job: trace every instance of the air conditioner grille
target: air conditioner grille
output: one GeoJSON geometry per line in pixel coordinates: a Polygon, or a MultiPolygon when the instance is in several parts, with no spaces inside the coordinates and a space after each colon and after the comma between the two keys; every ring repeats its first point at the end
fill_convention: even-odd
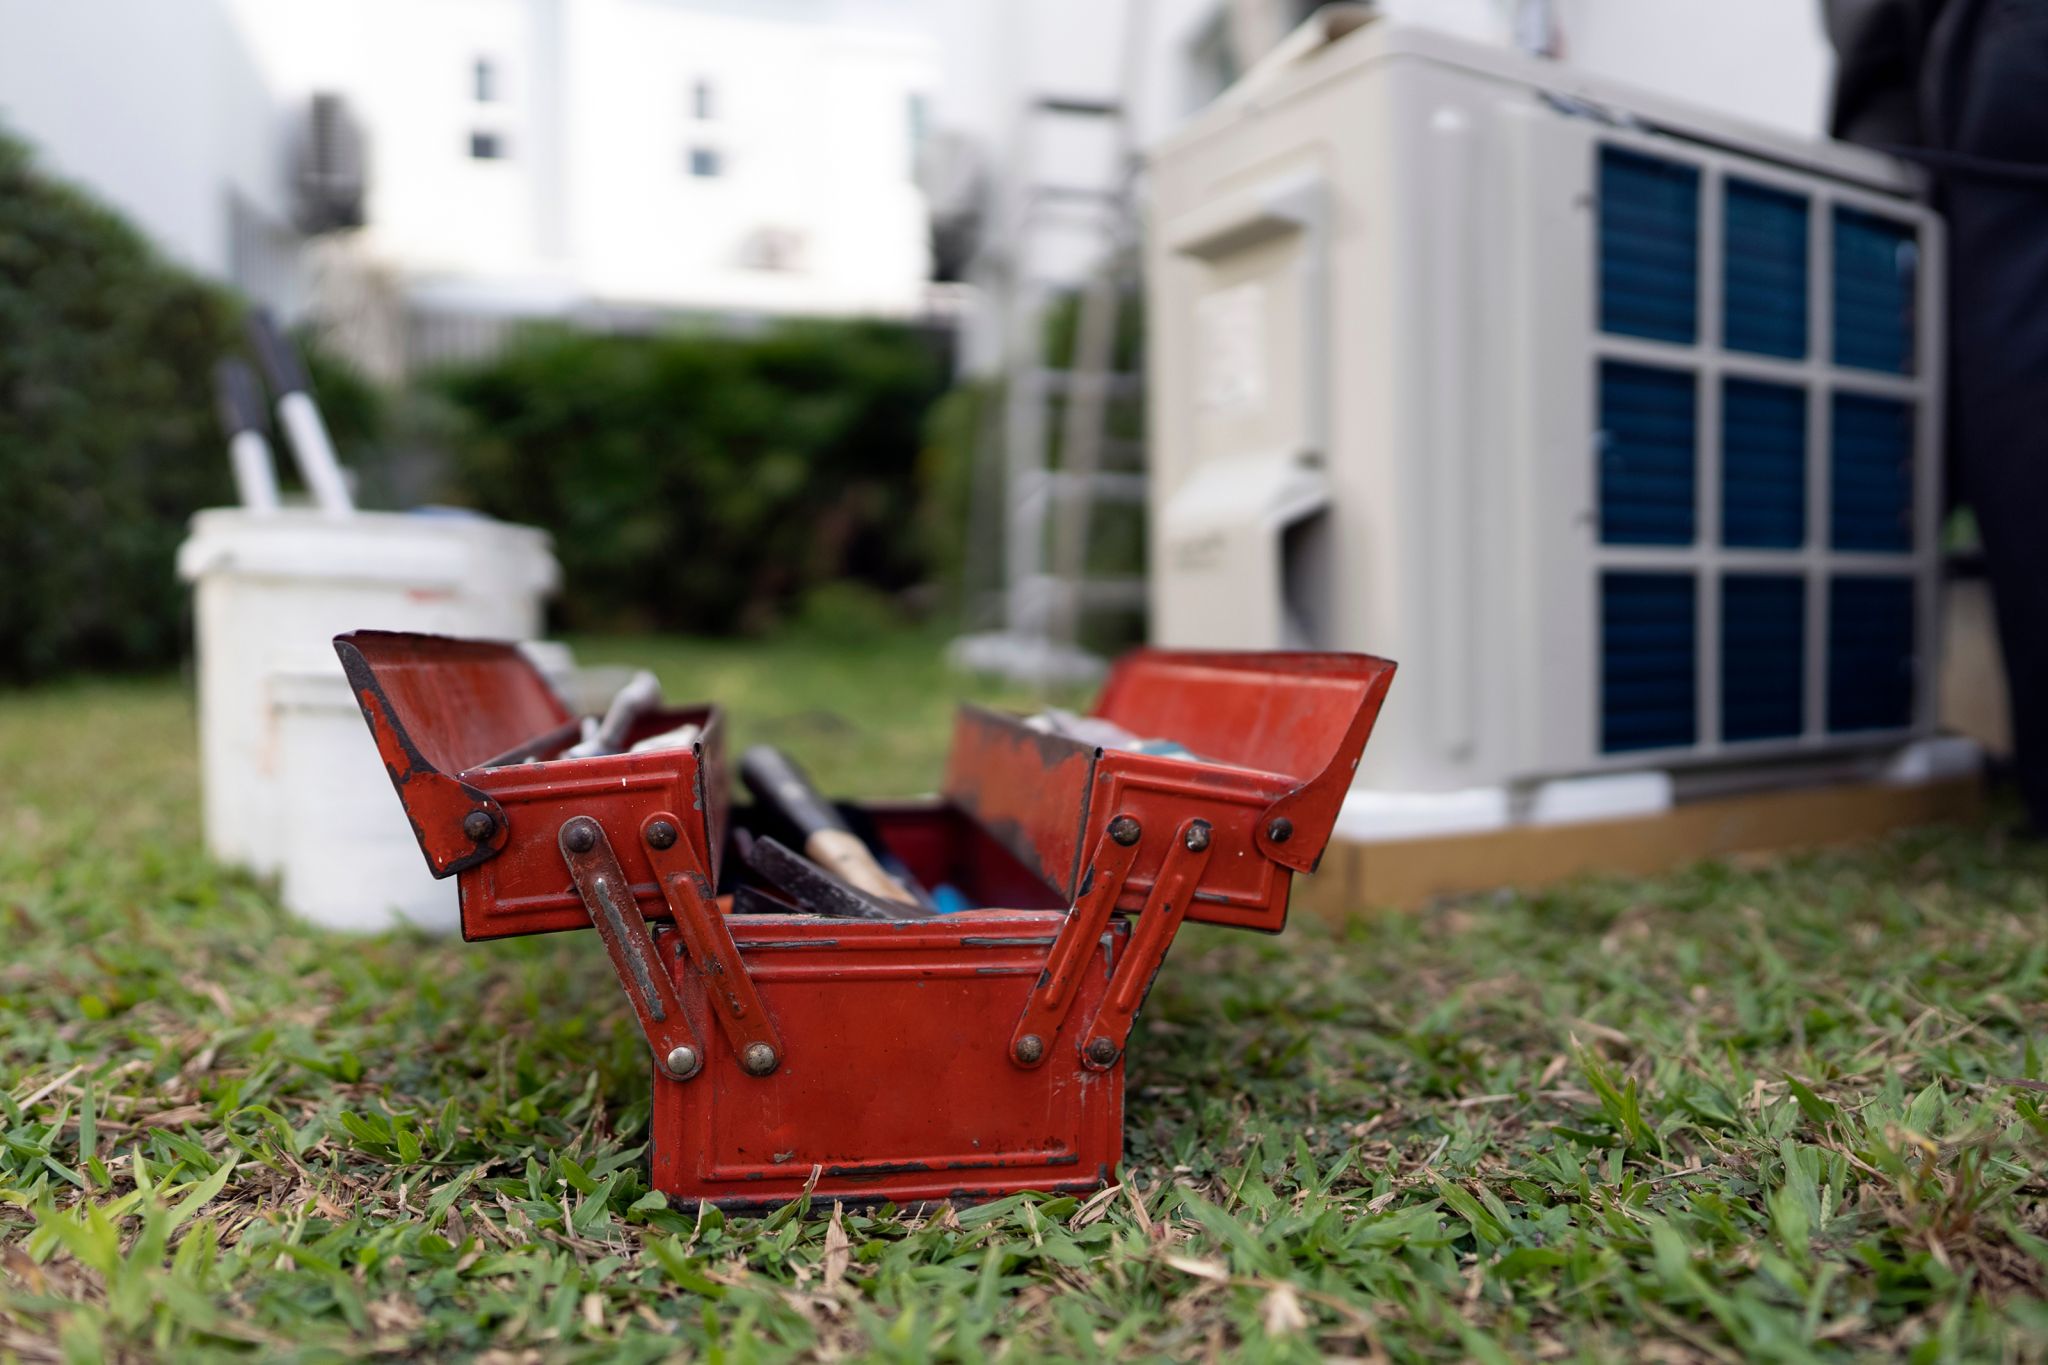
{"type": "Polygon", "coordinates": [[[1599,173],[1599,312],[1602,331],[1690,344],[1697,335],[1699,173],[1695,167],[1609,145],[1601,150],[1599,173]]]}
{"type": "Polygon", "coordinates": [[[1912,548],[1913,490],[1913,408],[1903,401],[1878,396],[1839,392],[1832,399],[1831,544],[1840,551],[1907,552],[1912,548]]]}
{"type": "Polygon", "coordinates": [[[1808,289],[1809,211],[1806,197],[1731,177],[1724,191],[1723,343],[1728,349],[1789,358],[1804,358],[1808,347],[1808,289]]]}
{"type": "Polygon", "coordinates": [[[1735,548],[1796,548],[1805,542],[1807,507],[1806,393],[1803,387],[1733,378],[1724,381],[1721,423],[1722,544],[1735,548]]]}
{"type": "Polygon", "coordinates": [[[1927,540],[1918,420],[1934,397],[1914,369],[1920,228],[1850,189],[1654,136],[1615,132],[1596,139],[1589,169],[1596,194],[1592,418],[1595,425],[1590,573],[1596,599],[1599,752],[1616,756],[1781,752],[1788,746],[1839,747],[1910,727],[1922,710],[1913,653],[1925,626],[1914,611],[1933,560],[1927,540]]]}
{"type": "Polygon", "coordinates": [[[1832,732],[1902,728],[1911,724],[1914,692],[1914,583],[1910,578],[1886,576],[1842,576],[1830,581],[1827,656],[1827,728],[1832,732]]]}
{"type": "Polygon", "coordinates": [[[1730,574],[1722,578],[1720,686],[1722,739],[1732,742],[1795,737],[1803,731],[1806,622],[1805,580],[1798,575],[1730,574]]]}
{"type": "Polygon", "coordinates": [[[1902,375],[1914,371],[1914,302],[1917,274],[1917,239],[1911,226],[1850,207],[1836,206],[1833,218],[1833,351],[1835,364],[1902,375]]]}
{"type": "Polygon", "coordinates": [[[1689,746],[1697,741],[1697,612],[1695,580],[1691,574],[1612,572],[1601,575],[1601,746],[1606,753],[1689,746]]]}
{"type": "Polygon", "coordinates": [[[1599,391],[1599,503],[1601,540],[1608,544],[1687,545],[1694,541],[1696,525],[1696,383],[1689,372],[1609,360],[1601,365],[1599,391]]]}

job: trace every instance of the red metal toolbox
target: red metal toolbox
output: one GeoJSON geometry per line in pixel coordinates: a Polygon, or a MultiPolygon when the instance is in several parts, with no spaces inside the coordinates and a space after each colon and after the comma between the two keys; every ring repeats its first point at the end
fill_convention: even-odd
{"type": "Polygon", "coordinates": [[[702,728],[690,748],[568,759],[578,723],[514,646],[363,631],[337,638],[336,647],[430,867],[457,880],[466,939],[596,927],[654,1055],[653,1184],[673,1196],[743,1208],[780,1203],[803,1192],[903,1203],[1097,1187],[1109,1180],[1122,1150],[1123,1050],[1138,1009],[1183,918],[1275,932],[1284,924],[1292,873],[1314,868],[1393,674],[1392,663],[1358,654],[1132,652],[1114,666],[1093,714],[1135,733],[1174,741],[1182,755],[1101,748],[984,708],[962,708],[940,799],[861,808],[880,843],[924,883],[957,886],[977,909],[926,919],[863,921],[799,914],[731,915],[720,895],[745,875],[725,853],[734,830],[718,708],[655,711],[640,720],[626,741],[693,722],[702,728]]]}

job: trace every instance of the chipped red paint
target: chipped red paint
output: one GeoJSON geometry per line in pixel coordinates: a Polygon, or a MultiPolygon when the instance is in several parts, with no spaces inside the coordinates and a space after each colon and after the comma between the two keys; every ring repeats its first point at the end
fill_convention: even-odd
{"type": "Polygon", "coordinates": [[[1237,652],[1140,649],[1122,656],[1113,667],[1093,713],[1143,734],[1172,738],[1196,754],[1247,770],[1290,775],[1296,785],[1273,801],[1256,827],[1256,846],[1267,858],[1295,871],[1312,871],[1324,849],[1396,669],[1391,661],[1361,654],[1296,652],[1237,652]],[[1266,833],[1275,819],[1288,820],[1292,834],[1282,842],[1266,833]]]}
{"type": "Polygon", "coordinates": [[[693,750],[560,759],[574,731],[565,710],[514,646],[363,632],[336,641],[396,790],[437,875],[458,875],[465,936],[476,939],[590,926],[594,915],[655,1057],[652,1170],[655,1186],[672,1196],[737,1208],[772,1206],[803,1194],[910,1204],[1036,1190],[1094,1190],[1110,1179],[1122,1152],[1123,1052],[1134,1017],[1183,919],[1277,931],[1284,923],[1291,877],[1319,857],[1394,668],[1367,656],[1137,652],[1114,667],[1096,711],[1139,733],[1178,741],[1201,759],[1093,749],[980,707],[961,709],[941,800],[859,808],[880,839],[927,885],[951,884],[986,909],[926,920],[867,922],[800,916],[728,916],[714,899],[729,831],[723,724],[717,708],[664,711],[643,720],[629,739],[696,721],[704,734],[693,750]],[[690,1047],[697,1070],[670,1073],[674,1048],[690,1047]],[[487,838],[470,817],[491,815],[487,838]],[[645,919],[675,921],[648,934],[645,919]],[[598,835],[570,837],[587,820],[598,835]]]}
{"type": "Polygon", "coordinates": [[[554,757],[570,741],[569,712],[521,650],[505,643],[365,630],[338,637],[335,646],[434,875],[458,874],[463,936],[470,941],[588,927],[592,923],[554,843],[556,830],[573,815],[592,815],[606,828],[643,916],[667,919],[669,912],[638,834],[641,823],[656,811],[673,812],[699,866],[716,880],[723,851],[730,798],[723,775],[724,725],[716,707],[662,708],[641,718],[628,740],[696,723],[704,733],[695,748],[566,760],[554,757]],[[537,754],[548,761],[485,765],[550,733],[561,741],[537,754]],[[495,833],[482,845],[467,839],[462,822],[479,807],[492,813],[495,833]]]}
{"type": "Polygon", "coordinates": [[[609,840],[595,823],[578,816],[557,830],[560,855],[591,914],[591,921],[606,949],[658,1069],[675,1048],[686,1047],[701,1057],[704,1039],[683,1011],[672,976],[660,960],[646,925],[633,902],[623,894],[627,884],[609,840]],[[578,847],[570,835],[579,826],[587,841],[578,847]]]}
{"type": "Polygon", "coordinates": [[[1074,895],[1091,779],[1099,751],[1073,740],[1028,729],[1015,717],[968,704],[958,709],[942,792],[1054,889],[1069,901],[1074,895]]]}
{"type": "Polygon", "coordinates": [[[639,831],[644,821],[659,811],[673,813],[696,866],[715,878],[724,839],[725,802],[703,799],[712,785],[723,790],[723,778],[706,782],[707,755],[722,744],[723,724],[715,708],[659,712],[657,726],[668,729],[691,720],[704,726],[706,738],[697,748],[516,765],[467,773],[465,777],[502,804],[514,837],[500,856],[465,871],[459,883],[464,937],[472,941],[585,927],[590,921],[553,844],[553,832],[575,815],[591,815],[606,829],[643,915],[654,920],[671,917],[639,831]]]}
{"type": "Polygon", "coordinates": [[[702,863],[687,845],[679,841],[663,849],[650,832],[662,826],[676,827],[677,816],[659,811],[642,822],[641,833],[671,914],[683,960],[702,989],[734,1057],[745,1057],[750,1047],[766,1047],[777,1060],[786,1055],[772,1018],[764,1008],[729,931],[727,918],[717,905],[706,877],[697,869],[702,863]]]}
{"type": "Polygon", "coordinates": [[[1101,1071],[1120,1060],[1135,1018],[1181,925],[1213,850],[1206,837],[1197,844],[1195,835],[1208,835],[1207,823],[1197,818],[1181,822],[1167,844],[1162,865],[1135,926],[1131,945],[1115,969],[1101,1005],[1092,1013],[1079,1010],[1073,1034],[1083,1065],[1101,1071]],[[1106,1043],[1113,1051],[1113,1057],[1097,1056],[1094,1049],[1106,1043]]]}
{"type": "Polygon", "coordinates": [[[1097,842],[1071,912],[1065,916],[1041,974],[1009,1039],[1012,1062],[1028,1070],[1045,1064],[1056,1056],[1065,1024],[1075,1011],[1082,973],[1095,944],[1112,922],[1111,917],[1137,850],[1135,845],[1123,845],[1105,834],[1097,842]],[[1026,1039],[1034,1041],[1030,1051],[1025,1050],[1026,1039]]]}
{"type": "MultiPolygon", "coordinates": [[[[1074,1061],[1022,1073],[1005,1056],[1009,1025],[1021,1012],[1064,917],[1058,912],[979,911],[920,921],[829,921],[806,917],[743,917],[732,921],[741,957],[790,1048],[782,1066],[767,1078],[747,1075],[729,1049],[713,1048],[702,1073],[684,1082],[655,1077],[652,1183],[672,1196],[736,1207],[776,1205],[801,1196],[816,1171],[814,1198],[918,1202],[996,1197],[1022,1190],[1093,1190],[1105,1182],[1122,1155],[1122,1065],[1098,1074],[1074,1061]]],[[[1091,1011],[1103,998],[1114,950],[1120,952],[1126,936],[1119,924],[1097,939],[1079,982],[1078,1008],[1091,1011]]],[[[678,967],[674,933],[662,932],[658,944],[677,975],[686,1012],[702,1031],[712,1029],[702,983],[678,967]]]]}
{"type": "MultiPolygon", "coordinates": [[[[1313,869],[1325,845],[1394,671],[1393,663],[1363,655],[1284,653],[1198,653],[1139,649],[1114,664],[1094,712],[1138,734],[1177,742],[1199,759],[1095,748],[1026,727],[1023,718],[977,708],[962,708],[943,791],[1022,857],[1034,852],[1047,880],[1070,896],[1076,893],[1085,830],[1111,811],[1131,814],[1148,830],[1198,816],[1213,825],[1214,851],[1186,914],[1191,921],[1276,932],[1285,926],[1292,872],[1313,869]],[[1275,841],[1268,832],[1284,818],[1289,837],[1275,841]]],[[[1146,839],[1117,906],[1134,913],[1143,906],[1167,851],[1167,841],[1146,839]]]]}

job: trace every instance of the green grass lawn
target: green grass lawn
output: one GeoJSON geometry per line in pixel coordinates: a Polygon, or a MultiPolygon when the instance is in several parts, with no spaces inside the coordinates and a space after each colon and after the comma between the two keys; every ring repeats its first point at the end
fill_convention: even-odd
{"type": "MultiPolygon", "coordinates": [[[[2048,855],[1985,828],[1905,836],[1869,849],[1461,903],[1334,932],[1302,918],[1277,940],[1204,929],[1183,935],[1130,1050],[1126,1183],[1098,1199],[1025,1197],[931,1214],[792,1206],[760,1219],[668,1208],[644,1187],[647,1063],[596,940],[579,934],[484,945],[320,935],[286,921],[266,887],[209,864],[199,848],[190,695],[167,681],[70,685],[0,699],[0,1357],[469,1355],[533,1359],[1013,1356],[1481,1359],[2039,1358],[2048,1353],[2048,1124],[2040,1034],[2048,1016],[2048,855]]],[[[909,636],[878,650],[814,639],[766,645],[583,642],[586,660],[654,658],[673,694],[722,697],[746,740],[781,741],[842,792],[904,794],[935,784],[954,690],[927,639],[909,636]]]]}

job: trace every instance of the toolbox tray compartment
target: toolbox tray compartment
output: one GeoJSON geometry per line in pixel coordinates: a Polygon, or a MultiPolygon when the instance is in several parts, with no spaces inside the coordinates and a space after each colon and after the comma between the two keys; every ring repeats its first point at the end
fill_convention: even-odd
{"type": "MultiPolygon", "coordinates": [[[[1214,848],[1186,915],[1192,921],[1276,932],[1285,924],[1292,872],[1312,870],[1320,858],[1393,674],[1393,664],[1370,656],[1308,653],[1237,653],[1140,649],[1115,662],[1092,714],[1140,735],[1174,741],[1196,758],[1103,748],[1030,727],[1023,717],[974,706],[959,708],[943,792],[1067,899],[1078,897],[1093,826],[1112,812],[1129,812],[1144,822],[1200,817],[1212,826],[1214,848]]],[[[1143,907],[1168,848],[1156,842],[1140,852],[1116,907],[1129,913],[1143,907]]]]}

